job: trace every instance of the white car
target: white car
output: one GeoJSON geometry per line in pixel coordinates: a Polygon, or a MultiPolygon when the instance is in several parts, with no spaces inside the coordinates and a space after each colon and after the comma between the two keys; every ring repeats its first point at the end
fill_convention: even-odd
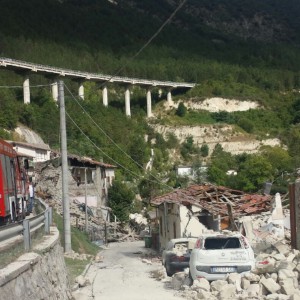
{"type": "Polygon", "coordinates": [[[231,232],[227,231],[218,233],[214,232],[201,235],[196,242],[195,247],[192,251],[189,264],[190,270],[190,275],[193,280],[200,278],[205,278],[210,281],[221,279],[225,279],[228,273],[239,273],[242,275],[252,270],[255,265],[255,259],[253,250],[245,237],[241,234],[237,232],[231,232]]]}

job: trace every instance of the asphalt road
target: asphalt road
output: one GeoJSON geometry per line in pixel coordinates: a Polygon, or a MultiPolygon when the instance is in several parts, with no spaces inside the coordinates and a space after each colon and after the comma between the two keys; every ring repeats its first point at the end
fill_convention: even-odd
{"type": "Polygon", "coordinates": [[[110,243],[107,250],[103,250],[99,253],[103,258],[103,262],[95,263],[90,266],[85,276],[91,283],[91,284],[76,291],[73,295],[76,300],[161,300],[181,300],[184,298],[174,295],[175,291],[168,287],[170,283],[159,281],[154,278],[150,277],[150,272],[161,268],[161,262],[156,262],[149,265],[141,260],[149,253],[150,249],[146,248],[143,240],[132,242],[110,243]]]}

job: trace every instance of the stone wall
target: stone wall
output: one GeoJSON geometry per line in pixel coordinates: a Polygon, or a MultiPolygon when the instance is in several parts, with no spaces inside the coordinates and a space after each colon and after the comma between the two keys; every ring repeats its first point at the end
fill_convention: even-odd
{"type": "Polygon", "coordinates": [[[64,299],[72,299],[70,291],[67,273],[64,258],[63,251],[59,241],[59,233],[56,227],[51,227],[50,235],[44,236],[44,240],[29,253],[23,255],[5,268],[0,270],[0,281],[1,299],[30,300],[49,299],[53,300],[64,299]]]}

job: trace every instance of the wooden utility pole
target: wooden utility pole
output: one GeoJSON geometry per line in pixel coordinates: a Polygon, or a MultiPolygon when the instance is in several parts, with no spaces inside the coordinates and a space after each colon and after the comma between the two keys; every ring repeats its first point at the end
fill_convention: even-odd
{"type": "Polygon", "coordinates": [[[71,252],[71,236],[70,213],[69,201],[68,184],[68,172],[67,149],[66,126],[65,110],[64,91],[64,83],[61,79],[59,82],[59,94],[60,120],[61,146],[62,171],[62,196],[63,210],[64,232],[64,252],[71,252]]]}

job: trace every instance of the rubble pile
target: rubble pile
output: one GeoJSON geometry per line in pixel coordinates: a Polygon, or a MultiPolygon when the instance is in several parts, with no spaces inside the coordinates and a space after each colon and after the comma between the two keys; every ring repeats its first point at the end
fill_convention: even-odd
{"type": "MultiPolygon", "coordinates": [[[[300,250],[291,249],[290,242],[290,230],[286,226],[282,236],[280,226],[274,222],[274,212],[267,212],[260,214],[251,216],[249,219],[243,220],[248,237],[256,254],[256,266],[251,272],[244,275],[233,273],[227,275],[226,280],[218,280],[210,282],[203,278],[192,281],[188,274],[188,269],[184,272],[174,274],[171,279],[171,285],[173,289],[178,290],[178,294],[183,297],[190,300],[199,299],[205,299],[209,300],[220,299],[238,299],[242,300],[247,299],[280,300],[300,300],[300,291],[299,287],[300,279],[300,250]],[[247,228],[247,224],[251,224],[251,231],[247,228]]],[[[290,210],[284,210],[283,217],[288,217],[290,210]]]]}
{"type": "Polygon", "coordinates": [[[300,299],[299,281],[300,277],[300,250],[290,250],[289,245],[282,242],[277,242],[274,246],[269,248],[268,251],[259,254],[256,259],[257,263],[255,269],[243,276],[237,273],[228,274],[226,280],[218,280],[210,282],[203,278],[194,281],[191,286],[185,285],[188,277],[188,272],[183,272],[174,274],[171,281],[173,288],[179,290],[178,294],[188,299],[205,299],[209,300],[220,299],[238,299],[242,300],[247,299],[282,300],[296,300],[300,299]]]}
{"type": "MultiPolygon", "coordinates": [[[[60,215],[63,216],[62,189],[62,171],[59,162],[54,161],[48,161],[41,163],[37,163],[35,167],[35,178],[36,184],[35,189],[35,193],[37,197],[41,198],[60,215]]],[[[109,241],[114,240],[127,241],[131,239],[133,240],[137,239],[134,233],[121,227],[118,222],[112,223],[106,222],[103,218],[99,218],[96,211],[93,215],[89,213],[89,206],[88,209],[88,227],[88,231],[92,240],[104,240],[106,236],[109,241]],[[108,233],[105,235],[105,229],[108,233]]],[[[76,200],[76,197],[85,196],[85,190],[83,186],[78,186],[70,171],[69,171],[68,178],[69,193],[70,201],[70,220],[71,226],[84,230],[86,221],[85,210],[80,209],[80,202],[76,200]]],[[[88,184],[91,194],[95,193],[93,184],[88,184]]]]}

